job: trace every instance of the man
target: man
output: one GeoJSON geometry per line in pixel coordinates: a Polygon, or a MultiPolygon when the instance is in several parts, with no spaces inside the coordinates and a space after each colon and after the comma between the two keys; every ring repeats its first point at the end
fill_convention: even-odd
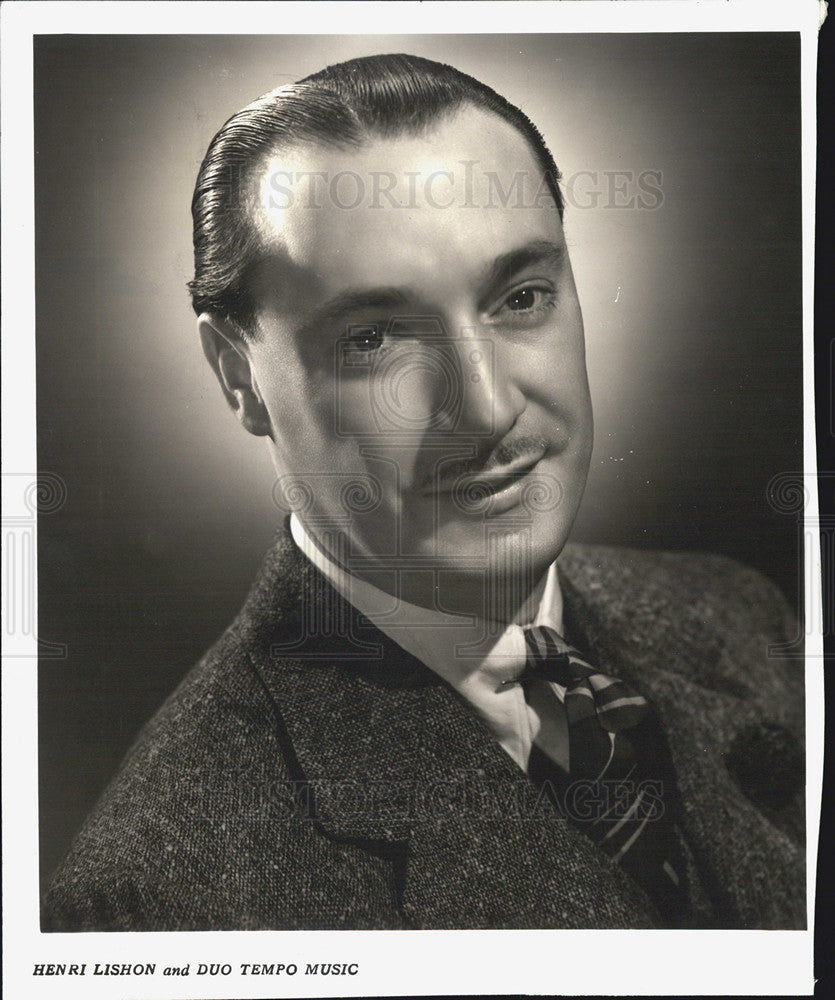
{"type": "Polygon", "coordinates": [[[352,60],[267,95],[228,121],[209,146],[193,199],[195,267],[191,290],[204,351],[239,422],[267,442],[278,477],[276,495],[288,518],[239,617],[149,724],[88,822],[46,896],[44,929],[805,927],[802,675],[796,664],[768,657],[769,646],[793,637],[794,625],[775,589],[758,575],[720,557],[645,553],[566,544],[583,492],[593,440],[581,314],[563,230],[558,171],[538,131],[520,111],[470,76],[428,60],[400,55],[352,60]]]}

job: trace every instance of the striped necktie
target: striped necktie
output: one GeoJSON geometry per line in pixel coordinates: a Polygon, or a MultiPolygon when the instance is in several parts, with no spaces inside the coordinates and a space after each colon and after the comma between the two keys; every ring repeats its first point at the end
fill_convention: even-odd
{"type": "Polygon", "coordinates": [[[598,671],[581,652],[568,644],[556,631],[545,626],[525,629],[526,667],[518,679],[527,694],[532,683],[553,681],[565,688],[564,703],[569,735],[569,768],[567,774],[534,744],[529,765],[529,777],[543,786],[558,809],[645,888],[664,918],[674,922],[681,911],[684,896],[682,859],[673,821],[669,814],[671,774],[660,764],[663,758],[647,700],[622,681],[598,671]]]}

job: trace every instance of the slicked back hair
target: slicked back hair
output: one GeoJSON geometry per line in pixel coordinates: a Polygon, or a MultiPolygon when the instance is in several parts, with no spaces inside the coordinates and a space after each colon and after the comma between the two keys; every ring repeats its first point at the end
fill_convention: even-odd
{"type": "Polygon", "coordinates": [[[432,125],[466,106],[493,112],[516,129],[527,142],[543,172],[548,189],[562,218],[563,208],[559,171],[538,129],[522,111],[486,85],[448,65],[412,55],[392,54],[364,57],[332,65],[292,85],[273,90],[232,116],[212,139],[199,171],[192,200],[194,259],[194,278],[188,284],[195,313],[209,312],[232,321],[245,337],[254,323],[254,311],[247,285],[251,268],[264,253],[247,194],[258,166],[280,151],[311,143],[340,148],[359,147],[373,137],[393,138],[405,135],[420,135],[432,125]]]}

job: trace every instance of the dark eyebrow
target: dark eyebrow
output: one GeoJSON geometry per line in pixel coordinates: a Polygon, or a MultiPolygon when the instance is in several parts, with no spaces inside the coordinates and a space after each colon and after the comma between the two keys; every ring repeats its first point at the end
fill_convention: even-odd
{"type": "Polygon", "coordinates": [[[337,294],[307,317],[298,332],[302,334],[313,333],[319,328],[325,326],[329,327],[333,324],[348,318],[351,314],[367,310],[390,310],[407,303],[409,298],[406,290],[395,287],[382,287],[363,290],[348,290],[337,294]]]}
{"type": "Polygon", "coordinates": [[[546,239],[538,239],[498,257],[489,265],[482,281],[483,295],[486,299],[497,286],[507,284],[514,274],[536,264],[545,263],[557,268],[563,264],[566,254],[564,245],[546,239]]]}

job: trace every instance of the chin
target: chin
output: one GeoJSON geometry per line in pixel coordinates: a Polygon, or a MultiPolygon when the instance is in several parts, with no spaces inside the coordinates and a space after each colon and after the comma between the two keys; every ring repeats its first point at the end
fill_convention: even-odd
{"type": "Polygon", "coordinates": [[[549,513],[525,518],[503,515],[495,517],[451,520],[422,532],[410,530],[404,539],[404,553],[435,560],[436,565],[468,575],[488,574],[498,577],[532,573],[539,577],[557,557],[566,543],[571,525],[565,518],[549,513]]]}

